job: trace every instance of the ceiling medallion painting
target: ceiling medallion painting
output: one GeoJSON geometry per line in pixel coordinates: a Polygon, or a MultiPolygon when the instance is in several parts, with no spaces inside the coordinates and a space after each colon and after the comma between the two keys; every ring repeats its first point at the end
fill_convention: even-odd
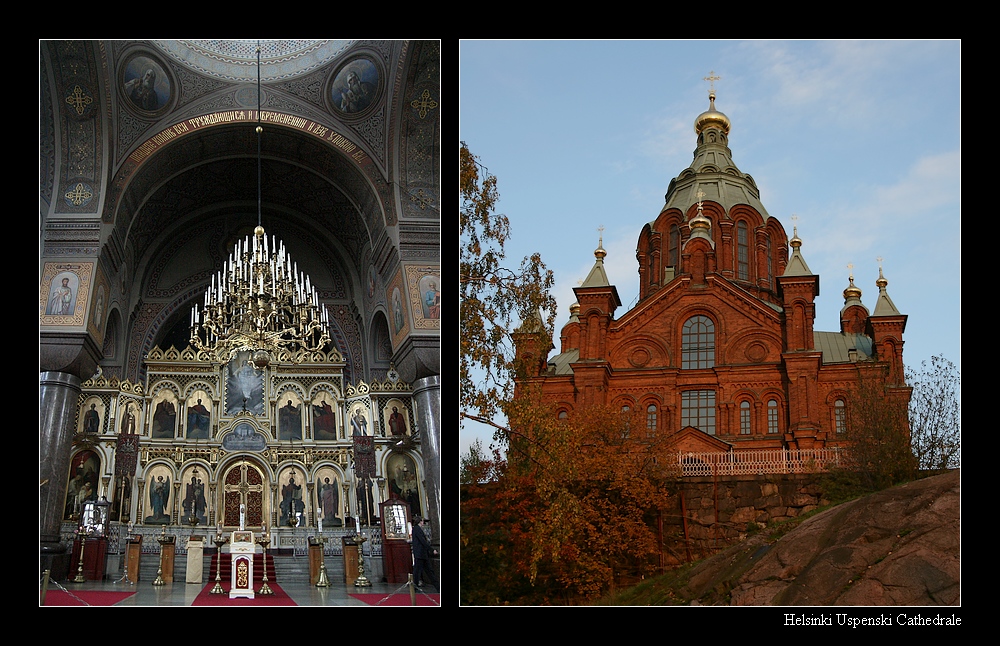
{"type": "Polygon", "coordinates": [[[121,85],[123,90],[124,102],[129,108],[145,116],[149,116],[162,111],[171,103],[171,82],[164,65],[155,58],[144,53],[138,53],[129,58],[121,69],[121,85]]]}
{"type": "Polygon", "coordinates": [[[347,115],[359,115],[367,112],[370,107],[377,104],[381,94],[381,74],[379,68],[372,59],[365,57],[359,57],[348,62],[340,68],[330,84],[329,99],[336,112],[347,115]]]}

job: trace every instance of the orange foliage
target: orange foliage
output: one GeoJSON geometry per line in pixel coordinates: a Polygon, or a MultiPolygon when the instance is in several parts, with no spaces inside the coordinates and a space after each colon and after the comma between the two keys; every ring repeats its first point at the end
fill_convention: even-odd
{"type": "MultiPolygon", "coordinates": [[[[666,503],[668,479],[658,466],[666,463],[662,439],[646,436],[644,420],[601,406],[576,411],[569,419],[557,420],[551,408],[527,389],[504,408],[510,423],[508,468],[492,489],[478,488],[475,496],[463,497],[463,543],[480,544],[487,552],[505,550],[502,572],[495,574],[507,583],[506,591],[497,590],[498,602],[527,603],[564,603],[601,596],[625,576],[631,579],[653,572],[658,547],[654,521],[659,505],[666,503]],[[467,534],[467,519],[480,518],[476,535],[467,534]]],[[[465,577],[466,556],[463,551],[463,586],[475,584],[465,577]]]]}

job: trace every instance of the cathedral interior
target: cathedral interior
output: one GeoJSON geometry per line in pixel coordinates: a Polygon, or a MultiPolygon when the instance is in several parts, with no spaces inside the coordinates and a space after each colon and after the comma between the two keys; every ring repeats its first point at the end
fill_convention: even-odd
{"type": "MultiPolygon", "coordinates": [[[[75,534],[82,528],[106,538],[108,555],[121,554],[127,536],[145,535],[143,550],[158,550],[156,536],[246,527],[269,533],[275,549],[300,550],[319,526],[336,535],[378,526],[381,504],[403,500],[410,516],[426,518],[430,535],[440,537],[440,42],[432,41],[277,40],[101,41],[39,41],[40,323],[39,539],[42,568],[66,577],[75,534]],[[308,353],[278,355],[259,366],[246,348],[222,357],[192,346],[197,311],[234,260],[259,240],[285,251],[322,310],[327,337],[308,353]]],[[[379,551],[375,533],[365,549],[379,551]]]]}

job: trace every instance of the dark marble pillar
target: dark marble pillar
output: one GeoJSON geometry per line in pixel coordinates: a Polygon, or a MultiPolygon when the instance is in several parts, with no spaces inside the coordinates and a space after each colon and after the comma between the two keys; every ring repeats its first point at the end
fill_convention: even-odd
{"type": "Polygon", "coordinates": [[[60,542],[60,527],[64,510],[65,487],[73,436],[78,413],[78,402],[81,391],[81,380],[75,376],[64,372],[40,372],[39,477],[40,481],[39,526],[41,558],[41,569],[51,569],[51,578],[65,578],[69,563],[69,546],[60,542]]]}
{"type": "Polygon", "coordinates": [[[425,481],[428,503],[427,515],[435,542],[440,543],[441,466],[440,461],[440,376],[433,375],[414,381],[412,387],[412,396],[417,424],[419,428],[425,481]]]}

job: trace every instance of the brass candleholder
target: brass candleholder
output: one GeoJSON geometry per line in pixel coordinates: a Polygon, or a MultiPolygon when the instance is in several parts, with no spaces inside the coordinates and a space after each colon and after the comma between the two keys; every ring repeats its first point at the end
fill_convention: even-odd
{"type": "Polygon", "coordinates": [[[221,594],[225,592],[221,585],[221,549],[228,539],[221,533],[216,535],[213,541],[217,548],[216,569],[216,581],[215,585],[210,592],[210,594],[221,594]]]}
{"type": "Polygon", "coordinates": [[[270,595],[275,594],[268,584],[267,567],[267,549],[270,542],[269,532],[261,535],[258,541],[263,546],[263,574],[262,585],[258,592],[261,595],[270,595]]]}
{"type": "Polygon", "coordinates": [[[316,539],[321,548],[321,565],[316,587],[329,587],[330,584],[325,563],[325,556],[324,552],[325,540],[321,535],[316,539]]]}
{"type": "Polygon", "coordinates": [[[84,551],[87,535],[82,532],[79,534],[81,542],[80,550],[78,560],[77,576],[72,581],[76,583],[82,583],[86,581],[85,577],[83,576],[84,564],[84,551]]]}
{"type": "Polygon", "coordinates": [[[354,583],[355,587],[369,587],[372,585],[365,575],[364,571],[363,548],[363,543],[368,539],[359,533],[356,538],[356,541],[358,545],[359,563],[359,574],[354,583]]]}
{"type": "Polygon", "coordinates": [[[166,534],[166,526],[164,526],[161,534],[157,539],[157,541],[161,547],[157,575],[155,579],[151,584],[155,586],[162,586],[166,583],[162,576],[164,551],[163,550],[164,545],[171,543],[170,538],[166,534]]]}

